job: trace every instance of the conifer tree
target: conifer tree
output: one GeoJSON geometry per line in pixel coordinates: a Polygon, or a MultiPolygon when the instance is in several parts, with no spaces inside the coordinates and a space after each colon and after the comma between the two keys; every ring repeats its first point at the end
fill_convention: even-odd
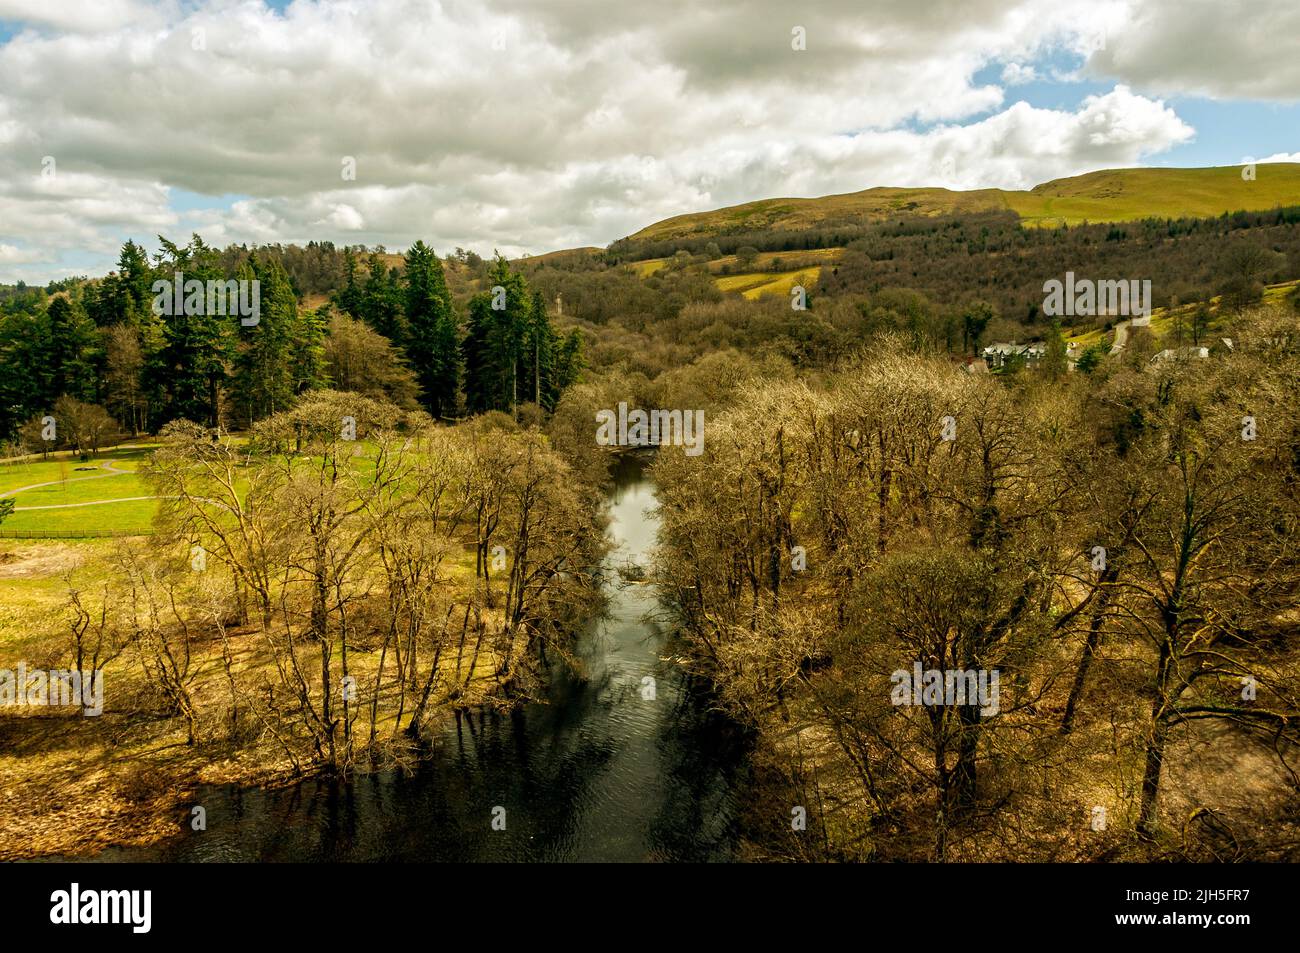
{"type": "MultiPolygon", "coordinates": [[[[235,338],[231,317],[209,313],[206,305],[192,309],[185,307],[170,315],[161,315],[163,341],[156,361],[151,363],[152,384],[166,393],[166,406],[162,409],[164,419],[184,418],[214,426],[218,425],[221,393],[228,379],[227,368],[235,338]]],[[[162,248],[157,276],[173,283],[181,273],[186,284],[193,279],[204,284],[209,280],[221,280],[223,276],[215,264],[216,254],[195,234],[189,246],[180,247],[159,235],[162,248]]]]}
{"type": "Polygon", "coordinates": [[[432,250],[421,241],[416,241],[406,255],[404,290],[406,332],[403,343],[411,366],[421,386],[424,406],[435,417],[448,416],[456,412],[460,379],[460,351],[459,332],[441,261],[432,250]]]}
{"type": "Polygon", "coordinates": [[[395,269],[389,269],[379,253],[372,253],[368,260],[369,275],[362,291],[360,302],[361,315],[376,331],[395,342],[406,340],[407,326],[402,311],[402,291],[397,278],[395,269]]]}
{"type": "Polygon", "coordinates": [[[52,399],[65,395],[91,403],[96,399],[95,361],[98,349],[98,338],[93,324],[81,306],[60,295],[51,300],[48,310],[50,345],[47,359],[51,393],[47,396],[52,399]]]}
{"type": "Polygon", "coordinates": [[[287,409],[292,405],[296,391],[295,370],[289,355],[294,333],[298,328],[297,302],[284,268],[276,258],[258,256],[254,252],[237,276],[242,281],[257,279],[260,283],[260,319],[256,325],[244,327],[236,320],[240,339],[235,386],[236,399],[242,421],[248,423],[287,409]]]}
{"type": "MultiPolygon", "coordinates": [[[[470,300],[470,326],[465,348],[467,407],[472,413],[495,409],[514,413],[521,398],[520,385],[521,364],[532,359],[530,344],[533,309],[532,295],[523,276],[512,271],[504,257],[498,254],[488,272],[488,289],[470,300]]],[[[526,390],[521,399],[529,399],[526,390]]]]}

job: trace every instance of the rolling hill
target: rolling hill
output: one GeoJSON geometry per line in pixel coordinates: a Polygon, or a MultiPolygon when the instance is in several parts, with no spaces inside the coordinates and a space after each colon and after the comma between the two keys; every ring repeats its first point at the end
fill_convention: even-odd
{"type": "Polygon", "coordinates": [[[781,198],[761,200],[706,212],[678,215],[650,225],[627,238],[634,243],[696,238],[763,230],[796,230],[889,218],[900,214],[929,215],[1005,210],[1015,211],[1024,224],[1052,226],[1084,222],[1120,222],[1152,217],[1208,217],[1228,212],[1266,210],[1279,206],[1300,204],[1300,163],[1276,163],[1256,166],[1256,179],[1245,181],[1240,166],[1191,169],[1145,168],[1100,171],[1046,182],[1026,191],[991,189],[957,191],[941,188],[907,188],[877,187],[858,192],[814,198],[781,198]]]}

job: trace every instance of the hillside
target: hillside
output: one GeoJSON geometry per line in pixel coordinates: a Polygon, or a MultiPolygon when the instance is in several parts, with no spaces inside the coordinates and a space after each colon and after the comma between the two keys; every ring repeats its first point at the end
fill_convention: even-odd
{"type": "Polygon", "coordinates": [[[1258,166],[1255,181],[1243,181],[1240,166],[1187,169],[1144,168],[1100,171],[1046,182],[1026,192],[997,189],[957,191],[941,188],[905,188],[877,187],[858,192],[814,198],[779,198],[762,200],[706,212],[679,215],[657,222],[628,237],[630,242],[650,242],[764,230],[795,230],[880,220],[899,214],[928,215],[1005,210],[1014,211],[1024,224],[1047,225],[1128,221],[1150,217],[1209,217],[1227,212],[1267,210],[1282,205],[1300,204],[1300,163],[1277,163],[1258,166]]]}

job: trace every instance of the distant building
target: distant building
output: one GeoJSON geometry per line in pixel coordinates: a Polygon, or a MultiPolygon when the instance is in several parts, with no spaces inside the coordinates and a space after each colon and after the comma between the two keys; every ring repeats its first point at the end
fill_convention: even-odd
{"type": "Polygon", "coordinates": [[[982,350],[981,355],[990,371],[1003,368],[1007,362],[1018,357],[1023,358],[1027,366],[1036,365],[1046,354],[1046,344],[1039,342],[1023,344],[1001,342],[988,345],[982,350]]]}
{"type": "Polygon", "coordinates": [[[1208,347],[1200,346],[1189,346],[1180,348],[1168,348],[1161,351],[1151,357],[1150,362],[1154,364],[1183,361],[1206,359],[1211,355],[1208,347]]]}

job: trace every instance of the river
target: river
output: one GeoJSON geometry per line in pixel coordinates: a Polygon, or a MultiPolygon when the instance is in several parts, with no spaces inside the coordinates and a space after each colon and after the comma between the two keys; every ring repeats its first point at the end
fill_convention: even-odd
{"type": "MultiPolygon", "coordinates": [[[[577,640],[578,671],[556,666],[544,699],[503,714],[473,712],[451,720],[417,770],[368,773],[344,782],[316,779],[277,789],[208,786],[199,788],[193,802],[206,808],[207,829],[152,848],[108,848],[92,859],[146,861],[697,861],[733,859],[738,841],[738,805],[747,777],[743,737],[728,720],[714,712],[676,666],[665,663],[668,635],[656,621],[657,597],[652,585],[623,582],[615,571],[605,573],[609,612],[586,627],[577,640]],[[504,829],[493,829],[493,817],[504,818],[504,829]]],[[[653,485],[636,459],[624,456],[617,464],[609,500],[611,549],[607,569],[633,561],[648,567],[658,528],[653,485]]]]}

